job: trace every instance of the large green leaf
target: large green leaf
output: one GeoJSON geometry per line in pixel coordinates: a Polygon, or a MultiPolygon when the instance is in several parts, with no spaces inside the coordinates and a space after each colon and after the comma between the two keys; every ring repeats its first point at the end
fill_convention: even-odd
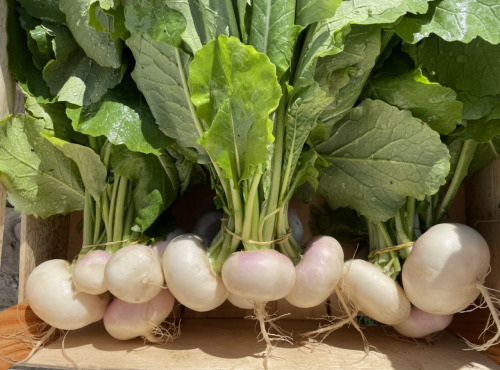
{"type": "Polygon", "coordinates": [[[125,144],[132,151],[147,153],[161,154],[162,149],[166,146],[167,141],[165,135],[160,131],[156,122],[143,98],[132,83],[122,83],[105,95],[99,102],[83,107],[76,106],[68,107],[68,115],[73,121],[74,130],[96,137],[103,135],[112,143],[116,145],[125,144]]]}
{"type": "Polygon", "coordinates": [[[68,142],[55,137],[51,134],[42,133],[57,149],[58,149],[68,158],[74,161],[79,171],[85,190],[89,192],[95,200],[98,203],[102,193],[107,187],[107,169],[101,161],[99,155],[94,152],[91,148],[81,145],[68,142]]]}
{"type": "Polygon", "coordinates": [[[160,156],[129,151],[123,146],[119,146],[114,149],[111,160],[112,166],[112,171],[116,174],[123,176],[133,181],[134,188],[133,193],[133,200],[135,208],[135,221],[139,231],[143,232],[155,221],[162,212],[170,206],[177,197],[178,189],[178,178],[175,164],[171,157],[164,155],[160,156]]]}
{"type": "Polygon", "coordinates": [[[418,15],[410,15],[406,16],[396,25],[395,30],[401,38],[408,42],[415,43],[427,37],[431,34],[436,34],[441,38],[448,41],[461,41],[467,43],[478,36],[493,44],[500,43],[500,9],[496,0],[477,1],[479,0],[439,0],[431,2],[427,13],[418,15]]]}
{"type": "Polygon", "coordinates": [[[51,93],[56,96],[59,101],[63,101],[80,106],[98,102],[107,91],[115,86],[121,81],[122,75],[121,70],[108,67],[103,67],[82,52],[74,53],[69,60],[61,62],[57,60],[53,60],[48,63],[43,72],[43,76],[50,88],[51,93]]]}
{"type": "Polygon", "coordinates": [[[332,99],[331,104],[322,112],[321,117],[322,122],[331,127],[345,115],[354,105],[362,91],[380,53],[381,47],[380,28],[377,26],[356,26],[354,25],[345,40],[343,51],[337,54],[318,59],[313,77],[332,99]]]}
{"type": "Polygon", "coordinates": [[[137,35],[148,34],[152,40],[164,42],[178,47],[182,41],[181,35],[186,28],[186,21],[180,12],[172,9],[162,0],[135,0],[131,4],[126,6],[125,19],[125,25],[130,32],[137,35]]]}
{"type": "Polygon", "coordinates": [[[269,145],[274,139],[272,135],[272,124],[268,115],[277,108],[282,92],[276,78],[276,69],[265,55],[256,51],[253,47],[242,44],[238,39],[221,35],[198,51],[190,66],[189,83],[192,103],[198,108],[198,114],[210,127],[203,135],[200,142],[207,150],[211,156],[222,168],[226,177],[238,182],[250,177],[252,169],[266,160],[269,145]]]}
{"type": "Polygon", "coordinates": [[[408,111],[401,111],[379,100],[367,99],[351,110],[349,114],[335,126],[331,138],[327,141],[316,146],[317,151],[329,162],[330,166],[322,170],[318,192],[326,198],[332,208],[351,207],[374,223],[389,219],[404,203],[408,196],[422,200],[426,194],[434,194],[444,182],[449,169],[449,156],[446,146],[442,144],[439,135],[418,119],[412,117],[408,111]]]}
{"type": "Polygon", "coordinates": [[[122,51],[123,45],[121,40],[113,40],[108,33],[97,32],[93,27],[89,25],[89,8],[93,0],[59,0],[59,6],[61,10],[66,16],[67,26],[71,31],[76,41],[88,56],[104,67],[121,68],[122,51]]]}
{"type": "Polygon", "coordinates": [[[196,123],[196,117],[191,109],[190,95],[187,85],[187,75],[186,66],[190,60],[187,54],[172,46],[161,42],[155,42],[147,35],[138,36],[133,34],[126,42],[132,51],[136,60],[136,65],[132,75],[139,89],[143,94],[161,130],[169,137],[173,138],[186,151],[191,151],[193,157],[197,156],[200,162],[206,161],[206,150],[196,142],[201,136],[202,132],[196,123]]]}
{"type": "Polygon", "coordinates": [[[358,24],[361,25],[380,24],[385,25],[395,22],[402,16],[408,13],[423,13],[427,11],[429,0],[384,0],[380,1],[366,0],[346,0],[341,2],[333,17],[318,22],[316,26],[310,30],[302,57],[299,63],[298,70],[298,81],[301,85],[306,85],[311,81],[314,64],[317,58],[335,54],[341,51],[343,44],[343,39],[350,30],[350,25],[358,24]]]}
{"type": "Polygon", "coordinates": [[[406,49],[427,77],[457,91],[467,91],[471,94],[480,97],[488,95],[500,95],[500,44],[493,45],[479,38],[475,39],[467,44],[460,42],[448,42],[432,34],[417,45],[408,45],[406,49]]]}
{"type": "Polygon", "coordinates": [[[456,126],[460,124],[462,120],[462,108],[463,104],[456,99],[456,94],[454,90],[442,86],[437,83],[433,83],[423,76],[419,68],[399,76],[393,76],[381,75],[375,78],[370,79],[364,92],[364,96],[382,100],[401,109],[407,109],[411,111],[413,116],[422,120],[428,124],[431,128],[442,134],[448,134],[454,130],[456,126]]]}
{"type": "Polygon", "coordinates": [[[318,22],[325,19],[333,17],[336,11],[342,0],[297,0],[296,20],[297,24],[306,27],[311,24],[318,22]]]}
{"type": "Polygon", "coordinates": [[[257,51],[261,52],[267,55],[271,61],[277,68],[278,78],[290,67],[291,60],[296,41],[299,33],[302,29],[302,27],[295,25],[295,0],[276,1],[268,0],[254,0],[252,3],[252,15],[250,29],[249,44],[253,45],[257,51]]]}
{"type": "Polygon", "coordinates": [[[6,188],[9,194],[9,201],[13,204],[17,211],[27,214],[35,214],[43,218],[56,214],[66,214],[73,211],[83,209],[84,201],[84,193],[83,184],[76,164],[62,153],[40,134],[44,127],[44,121],[31,118],[21,114],[16,117],[7,117],[0,122],[0,180],[6,188]]]}

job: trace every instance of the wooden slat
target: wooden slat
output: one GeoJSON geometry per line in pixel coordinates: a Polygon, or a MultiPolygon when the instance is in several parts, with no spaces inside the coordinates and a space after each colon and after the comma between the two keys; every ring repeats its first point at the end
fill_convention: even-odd
{"type": "Polygon", "coordinates": [[[500,289],[500,188],[500,160],[497,160],[471,177],[466,184],[467,200],[466,207],[467,223],[483,235],[489,244],[491,256],[491,272],[486,280],[486,285],[497,290],[500,289]]]}

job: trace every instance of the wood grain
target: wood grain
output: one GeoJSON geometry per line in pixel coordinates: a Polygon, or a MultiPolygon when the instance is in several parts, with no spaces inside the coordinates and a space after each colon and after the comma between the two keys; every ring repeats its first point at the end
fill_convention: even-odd
{"type": "Polygon", "coordinates": [[[39,330],[43,323],[31,310],[26,303],[23,303],[0,312],[0,369],[6,369],[12,364],[25,358],[30,352],[33,346],[32,338],[39,334],[39,330]]]}

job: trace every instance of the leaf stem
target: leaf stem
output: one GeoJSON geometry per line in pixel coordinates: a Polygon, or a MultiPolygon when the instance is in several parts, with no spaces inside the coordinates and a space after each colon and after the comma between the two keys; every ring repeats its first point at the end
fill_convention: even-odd
{"type": "Polygon", "coordinates": [[[455,197],[458,190],[467,174],[469,166],[477,149],[478,143],[471,139],[464,141],[456,168],[449,186],[444,197],[435,213],[434,219],[436,223],[440,223],[446,215],[447,212],[451,203],[455,197]]]}

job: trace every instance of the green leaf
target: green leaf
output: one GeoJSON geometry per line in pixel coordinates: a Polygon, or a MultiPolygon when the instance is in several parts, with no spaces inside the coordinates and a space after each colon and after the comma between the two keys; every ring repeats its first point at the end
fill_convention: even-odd
{"type": "Polygon", "coordinates": [[[49,141],[68,158],[74,161],[78,168],[85,190],[89,192],[97,203],[99,201],[101,194],[107,187],[107,170],[103,163],[102,163],[98,154],[88,147],[81,145],[67,142],[47,133],[42,133],[45,138],[49,141]]]}
{"type": "MultiPolygon", "coordinates": [[[[120,5],[115,8],[103,8],[101,2],[95,2],[90,5],[89,12],[89,25],[93,27],[99,32],[109,33],[113,40],[119,39],[126,40],[130,34],[125,26],[125,22],[124,7],[120,5]]],[[[110,4],[106,4],[108,7],[110,4]]]]}
{"type": "Polygon", "coordinates": [[[342,0],[297,0],[296,23],[302,26],[306,27],[311,24],[333,17],[339,5],[341,4],[342,0]]]}
{"type": "Polygon", "coordinates": [[[500,109],[500,95],[488,95],[480,97],[475,96],[467,91],[459,91],[457,94],[457,99],[463,103],[463,111],[462,116],[464,120],[476,120],[480,119],[489,115],[492,111],[500,109]]]}
{"type": "Polygon", "coordinates": [[[419,68],[399,76],[391,76],[381,75],[375,78],[370,79],[368,83],[363,96],[375,99],[380,99],[400,109],[406,109],[412,112],[413,116],[420,119],[425,122],[433,129],[442,134],[448,134],[454,130],[457,125],[461,124],[462,118],[462,103],[457,101],[455,91],[451,89],[444,87],[437,83],[433,83],[423,76],[419,68]]]}
{"type": "Polygon", "coordinates": [[[125,25],[130,32],[137,35],[148,34],[153,41],[160,41],[179,47],[182,41],[181,35],[186,28],[186,21],[180,12],[172,9],[162,0],[135,0],[132,5],[127,5],[125,15],[125,25]]]}
{"type": "Polygon", "coordinates": [[[65,24],[66,20],[65,15],[59,9],[59,0],[46,0],[42,1],[38,0],[17,0],[26,11],[29,14],[33,17],[40,19],[44,21],[53,23],[58,24],[65,24]]]}
{"type": "Polygon", "coordinates": [[[331,104],[321,113],[321,121],[330,127],[342,118],[354,105],[362,91],[380,53],[381,49],[380,28],[377,26],[357,26],[353,25],[352,30],[346,38],[343,50],[337,54],[318,59],[314,73],[314,77],[322,89],[326,91],[329,97],[333,98],[331,104]]]}
{"type": "MultiPolygon", "coordinates": [[[[317,123],[317,119],[327,105],[331,104],[332,98],[325,93],[316,83],[308,89],[302,91],[300,95],[294,97],[294,101],[289,104],[289,115],[286,122],[285,141],[285,153],[284,157],[286,166],[283,170],[284,174],[287,169],[293,175],[299,158],[302,154],[302,150],[307,139],[310,133],[317,123]]],[[[295,176],[289,176],[286,186],[288,188],[291,182],[295,180],[295,176]]],[[[303,165],[305,160],[301,160],[303,165]]]]}
{"type": "Polygon", "coordinates": [[[490,142],[495,136],[500,135],[500,119],[484,119],[471,121],[467,121],[464,133],[462,135],[462,139],[472,139],[475,141],[484,143],[486,142],[490,142]]]}
{"type": "Polygon", "coordinates": [[[112,171],[116,174],[126,177],[134,182],[133,199],[136,214],[135,221],[141,232],[146,230],[158,217],[162,212],[170,206],[177,197],[178,187],[178,180],[176,168],[172,158],[166,155],[160,156],[129,151],[123,146],[118,146],[113,152],[111,160],[112,167],[112,171]]]}
{"type": "Polygon", "coordinates": [[[116,145],[125,144],[129,150],[160,155],[167,142],[166,137],[159,129],[153,116],[147,105],[133,83],[127,80],[106,93],[98,102],[83,107],[75,106],[69,106],[67,111],[75,130],[96,137],[103,135],[112,143],[116,145]]]}
{"type": "Polygon", "coordinates": [[[500,159],[500,136],[496,135],[490,140],[486,142],[479,144],[477,148],[474,156],[468,170],[469,175],[483,168],[487,165],[493,161],[500,159]]]}
{"type": "Polygon", "coordinates": [[[120,68],[122,63],[122,51],[123,45],[121,40],[113,40],[109,34],[97,32],[93,27],[89,25],[89,8],[93,0],[59,0],[59,6],[61,10],[66,16],[66,22],[74,37],[77,42],[87,55],[103,67],[120,68]]]}
{"type": "Polygon", "coordinates": [[[373,222],[384,221],[392,217],[403,204],[408,196],[421,200],[427,194],[433,194],[444,184],[449,168],[449,156],[446,146],[442,144],[439,135],[418,119],[412,117],[408,111],[401,111],[379,100],[366,100],[352,110],[345,118],[335,126],[331,138],[327,141],[316,146],[316,150],[331,164],[322,171],[318,192],[326,198],[331,208],[350,207],[373,222]]]}
{"type": "Polygon", "coordinates": [[[266,54],[277,69],[278,79],[289,69],[293,52],[299,32],[303,29],[295,24],[295,0],[276,1],[268,0],[254,0],[252,3],[252,13],[249,40],[249,44],[255,47],[257,51],[266,54]]]}
{"type": "Polygon", "coordinates": [[[108,67],[103,67],[93,60],[89,58],[82,52],[78,52],[73,55],[71,59],[63,62],[57,60],[53,60],[47,64],[43,72],[43,76],[50,88],[51,93],[57,97],[59,101],[63,101],[80,106],[98,102],[107,91],[115,86],[121,81],[122,75],[121,70],[108,67]]]}
{"type": "Polygon", "coordinates": [[[174,47],[164,43],[152,41],[147,35],[140,36],[132,35],[127,41],[127,46],[133,51],[136,63],[132,76],[140,90],[143,94],[162,132],[169,137],[174,139],[184,151],[190,151],[192,157],[198,157],[201,162],[206,161],[206,150],[196,142],[201,136],[201,132],[196,123],[191,107],[189,91],[187,85],[187,66],[190,60],[187,55],[174,47]]]}
{"type": "Polygon", "coordinates": [[[27,96],[25,103],[25,109],[32,117],[36,118],[43,119],[45,123],[44,130],[52,133],[57,137],[66,141],[74,141],[84,145],[88,144],[88,139],[86,136],[76,132],[72,129],[71,121],[66,114],[66,106],[64,102],[57,102],[44,104],[39,102],[33,97],[27,96]]]}
{"type": "Polygon", "coordinates": [[[7,34],[8,40],[7,45],[7,49],[9,64],[9,70],[13,78],[15,78],[22,89],[25,93],[36,97],[41,101],[49,102],[52,98],[49,88],[43,79],[41,71],[35,65],[32,58],[32,55],[27,46],[27,37],[26,33],[20,25],[18,20],[19,15],[16,11],[16,2],[13,0],[8,0],[7,34]],[[23,64],[18,62],[23,60],[23,64]]]}
{"type": "Polygon", "coordinates": [[[265,55],[256,51],[253,47],[242,44],[237,38],[222,36],[207,44],[198,51],[190,66],[189,83],[192,103],[198,108],[198,114],[210,127],[203,135],[199,142],[206,147],[211,156],[222,168],[226,177],[231,178],[236,182],[249,178],[253,168],[266,160],[269,145],[274,139],[272,135],[272,123],[268,117],[277,107],[282,93],[276,78],[276,69],[265,55]]]}
{"type": "Polygon", "coordinates": [[[428,78],[457,91],[467,91],[471,94],[480,97],[488,95],[500,95],[500,70],[499,66],[500,54],[500,45],[493,45],[478,38],[467,44],[459,42],[447,42],[432,34],[417,45],[408,45],[406,49],[423,72],[428,78]]]}
{"type": "Polygon", "coordinates": [[[447,41],[459,41],[467,43],[479,36],[483,39],[492,44],[498,44],[500,41],[500,33],[496,31],[500,28],[500,9],[496,1],[462,0],[458,2],[454,0],[440,0],[430,2],[429,10],[426,14],[405,16],[394,29],[402,39],[408,42],[415,43],[427,37],[432,33],[447,41]]]}
{"type": "Polygon", "coordinates": [[[0,122],[0,180],[6,188],[9,194],[9,201],[13,204],[17,211],[26,214],[35,214],[43,218],[56,214],[66,214],[73,211],[82,209],[84,204],[84,195],[83,184],[76,164],[64,155],[40,134],[44,127],[44,122],[21,114],[16,117],[7,117],[0,122]]]}

